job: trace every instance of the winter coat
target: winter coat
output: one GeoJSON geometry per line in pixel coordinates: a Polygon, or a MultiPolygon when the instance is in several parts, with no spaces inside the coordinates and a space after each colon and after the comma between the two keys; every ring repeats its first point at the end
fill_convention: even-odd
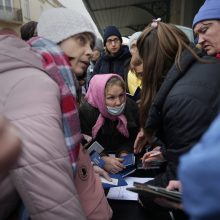
{"type": "Polygon", "coordinates": [[[220,175],[219,174],[220,158],[219,160],[220,150],[220,137],[219,133],[220,127],[220,114],[212,124],[208,130],[203,136],[199,142],[199,143],[194,146],[190,152],[181,157],[179,169],[179,177],[182,184],[183,190],[183,201],[184,209],[192,220],[203,220],[220,219],[220,210],[219,201],[220,199],[219,182],[220,175]]]}
{"type": "Polygon", "coordinates": [[[214,58],[208,57],[202,57],[210,63],[202,63],[197,61],[188,51],[183,51],[181,58],[181,64],[182,70],[181,72],[173,65],[169,71],[156,96],[154,99],[149,111],[149,116],[145,124],[145,129],[151,129],[155,130],[160,140],[164,143],[165,149],[164,153],[168,162],[166,170],[163,174],[158,176],[152,181],[149,183],[165,187],[168,184],[169,180],[176,179],[176,171],[179,161],[179,157],[191,149],[199,140],[210,124],[218,114],[220,103],[220,71],[220,62],[214,58]]]}
{"type": "Polygon", "coordinates": [[[41,60],[32,52],[30,47],[26,43],[15,37],[0,36],[0,112],[10,119],[9,120],[19,128],[22,138],[23,145],[21,154],[18,160],[8,176],[1,178],[0,191],[5,193],[0,193],[0,219],[4,220],[13,209],[16,204],[14,204],[18,197],[18,193],[25,205],[32,220],[87,219],[104,219],[110,219],[111,215],[111,210],[107,203],[99,180],[94,174],[88,154],[81,147],[78,158],[76,172],[74,176],[64,138],[60,105],[60,93],[58,85],[43,71],[41,60]]]}
{"type": "MultiPolygon", "coordinates": [[[[106,118],[104,124],[99,131],[95,139],[97,141],[104,147],[104,153],[119,153],[124,150],[129,152],[133,152],[133,147],[136,136],[139,130],[139,117],[137,104],[131,99],[127,98],[126,103],[124,114],[127,120],[127,127],[129,132],[129,136],[128,138],[122,135],[116,128],[118,121],[112,121],[106,118]]],[[[87,102],[85,102],[79,109],[79,113],[82,133],[87,135],[92,136],[92,128],[95,124],[97,120],[99,115],[99,111],[87,102]]]]}
{"type": "Polygon", "coordinates": [[[128,68],[130,63],[131,55],[129,51],[127,46],[123,45],[120,50],[118,54],[116,56],[112,56],[106,53],[104,53],[96,63],[94,68],[92,76],[96,74],[114,73],[118,74],[124,79],[125,79],[128,72],[128,68]]]}

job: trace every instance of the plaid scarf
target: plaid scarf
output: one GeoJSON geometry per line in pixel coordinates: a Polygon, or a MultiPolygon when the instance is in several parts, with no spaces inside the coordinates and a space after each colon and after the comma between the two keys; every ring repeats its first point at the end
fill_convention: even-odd
{"type": "Polygon", "coordinates": [[[60,103],[62,115],[63,130],[66,144],[70,158],[73,170],[75,173],[76,162],[78,155],[80,146],[81,136],[80,125],[78,113],[77,109],[76,88],[76,79],[70,68],[71,67],[67,57],[62,51],[58,45],[46,39],[38,37],[34,37],[28,42],[37,54],[42,59],[45,70],[50,77],[58,84],[60,90],[61,98],[60,103]]]}

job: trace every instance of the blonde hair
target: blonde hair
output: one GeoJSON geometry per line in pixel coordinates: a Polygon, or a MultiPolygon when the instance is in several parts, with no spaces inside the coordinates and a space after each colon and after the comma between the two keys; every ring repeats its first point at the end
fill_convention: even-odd
{"type": "Polygon", "coordinates": [[[125,92],[126,90],[126,85],[124,81],[124,80],[121,79],[121,78],[114,76],[108,80],[105,87],[105,91],[109,88],[114,85],[120,86],[125,92]]]}

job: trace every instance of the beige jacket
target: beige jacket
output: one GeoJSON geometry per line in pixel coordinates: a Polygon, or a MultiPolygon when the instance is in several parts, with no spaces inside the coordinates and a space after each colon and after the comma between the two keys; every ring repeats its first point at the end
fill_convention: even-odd
{"type": "Polygon", "coordinates": [[[111,219],[112,212],[105,197],[99,181],[95,176],[93,170],[91,170],[91,164],[86,152],[81,149],[80,156],[84,161],[80,159],[77,164],[77,173],[73,176],[68,154],[62,130],[62,126],[60,106],[60,93],[57,84],[41,70],[41,61],[31,52],[29,47],[25,43],[18,39],[0,36],[0,112],[10,119],[19,129],[21,133],[23,144],[22,153],[14,167],[6,178],[1,178],[0,189],[0,219],[3,220],[7,214],[6,209],[11,211],[18,197],[17,192],[18,192],[28,210],[30,216],[32,220],[46,220],[50,219],[57,220],[63,219],[67,220],[80,219],[111,219]],[[91,194],[92,188],[80,188],[83,184],[87,185],[89,180],[98,190],[93,190],[97,194],[91,194]],[[88,172],[87,177],[83,179],[79,175],[81,167],[86,167],[88,172]],[[90,200],[93,204],[93,208],[89,207],[90,200]]]}

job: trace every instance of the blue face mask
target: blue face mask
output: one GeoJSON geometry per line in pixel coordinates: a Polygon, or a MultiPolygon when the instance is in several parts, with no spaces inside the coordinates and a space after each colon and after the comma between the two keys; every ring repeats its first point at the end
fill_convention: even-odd
{"type": "Polygon", "coordinates": [[[123,110],[124,112],[125,107],[125,103],[121,104],[123,105],[117,107],[113,107],[107,106],[108,113],[114,116],[118,116],[118,115],[122,114],[123,110]]]}

